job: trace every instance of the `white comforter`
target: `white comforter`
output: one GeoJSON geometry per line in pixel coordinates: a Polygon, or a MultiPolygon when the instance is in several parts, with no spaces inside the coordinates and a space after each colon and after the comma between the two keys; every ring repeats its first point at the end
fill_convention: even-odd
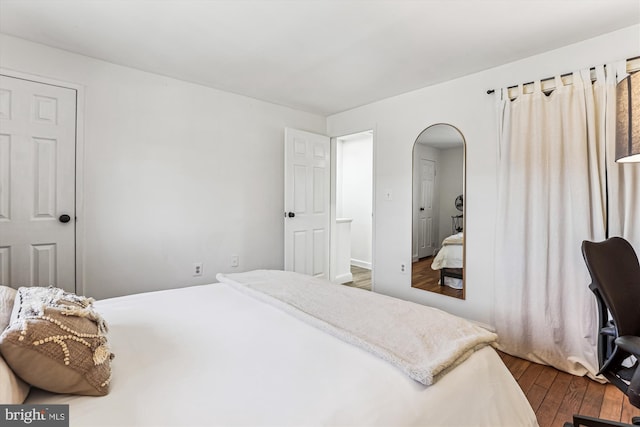
{"type": "Polygon", "coordinates": [[[108,321],[110,328],[109,338],[114,353],[112,391],[105,397],[56,395],[34,390],[26,403],[70,403],[70,426],[190,426],[271,425],[275,426],[342,425],[536,426],[535,415],[517,384],[492,348],[487,347],[475,353],[434,385],[427,387],[403,375],[397,368],[377,357],[311,326],[276,308],[244,294],[222,283],[115,298],[96,302],[96,307],[108,321]]]}
{"type": "Polygon", "coordinates": [[[410,377],[426,385],[431,385],[442,375],[465,360],[475,351],[496,341],[496,335],[470,322],[437,309],[371,292],[362,292],[355,288],[331,283],[325,280],[286,271],[268,270],[257,270],[248,272],[225,275],[218,274],[217,279],[270,304],[283,309],[300,319],[345,341],[364,349],[396,366],[410,377]]]}
{"type": "Polygon", "coordinates": [[[442,247],[438,252],[432,263],[432,269],[436,270],[444,268],[463,268],[463,232],[449,236],[443,240],[442,247]]]}

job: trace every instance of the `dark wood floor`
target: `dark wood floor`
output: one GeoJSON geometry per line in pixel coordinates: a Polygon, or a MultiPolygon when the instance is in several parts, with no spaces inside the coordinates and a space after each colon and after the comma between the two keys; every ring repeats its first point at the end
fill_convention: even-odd
{"type": "Polygon", "coordinates": [[[461,289],[454,289],[448,286],[442,286],[439,284],[440,276],[440,270],[434,270],[430,267],[435,257],[426,257],[412,264],[412,287],[459,298],[464,300],[464,291],[461,289]]]}
{"type": "Polygon", "coordinates": [[[344,283],[344,285],[355,287],[371,291],[372,287],[371,282],[371,270],[370,270],[352,265],[351,268],[351,272],[353,277],[351,282],[344,283]]]}
{"type": "MultiPolygon", "coordinates": [[[[441,286],[438,284],[440,277],[439,271],[431,269],[431,264],[434,258],[429,257],[412,264],[412,287],[459,298],[464,298],[464,291],[455,289],[448,286],[441,286]]],[[[351,272],[354,279],[350,282],[344,283],[344,285],[355,287],[368,290],[372,290],[371,279],[371,270],[351,265],[351,272]]]]}
{"type": "Polygon", "coordinates": [[[536,414],[540,427],[562,427],[564,423],[572,420],[573,414],[577,414],[630,423],[633,416],[640,416],[640,409],[633,407],[626,396],[612,384],[601,384],[585,377],[579,377],[565,373],[551,367],[537,364],[500,352],[499,353],[504,362],[524,392],[536,414]]]}

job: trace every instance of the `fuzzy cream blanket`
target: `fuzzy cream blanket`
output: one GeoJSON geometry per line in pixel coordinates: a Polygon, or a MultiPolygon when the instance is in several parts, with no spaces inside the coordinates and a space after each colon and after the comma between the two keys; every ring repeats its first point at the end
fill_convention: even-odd
{"type": "Polygon", "coordinates": [[[228,284],[245,293],[280,308],[296,317],[349,343],[356,345],[389,362],[420,383],[430,385],[447,372],[465,360],[475,351],[495,341],[496,335],[465,320],[437,309],[371,292],[346,286],[333,284],[327,281],[291,272],[267,270],[257,270],[244,273],[216,275],[219,281],[228,284]]]}
{"type": "Polygon", "coordinates": [[[449,236],[443,240],[443,246],[448,245],[462,245],[464,242],[463,232],[462,232],[449,236]]]}

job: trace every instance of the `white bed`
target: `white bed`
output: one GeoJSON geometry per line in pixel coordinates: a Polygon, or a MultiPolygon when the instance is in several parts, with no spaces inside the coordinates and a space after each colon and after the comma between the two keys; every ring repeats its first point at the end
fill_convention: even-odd
{"type": "MultiPolygon", "coordinates": [[[[169,426],[258,425],[291,426],[325,425],[536,426],[535,416],[523,393],[495,351],[489,345],[482,348],[429,387],[415,381],[387,362],[356,346],[345,342],[297,318],[291,314],[226,284],[207,285],[121,297],[96,302],[95,306],[108,322],[111,350],[117,355],[112,364],[113,374],[111,393],[103,397],[57,395],[33,389],[26,403],[69,404],[71,426],[169,426]]],[[[355,298],[367,291],[349,288],[355,298]]]]}
{"type": "Polygon", "coordinates": [[[455,269],[456,273],[461,274],[464,265],[463,260],[463,245],[464,237],[463,232],[459,232],[444,239],[441,248],[436,255],[431,266],[433,270],[440,270],[445,273],[441,276],[441,285],[445,285],[457,289],[462,289],[463,287],[462,279],[457,277],[451,277],[447,276],[449,269],[455,269]]]}

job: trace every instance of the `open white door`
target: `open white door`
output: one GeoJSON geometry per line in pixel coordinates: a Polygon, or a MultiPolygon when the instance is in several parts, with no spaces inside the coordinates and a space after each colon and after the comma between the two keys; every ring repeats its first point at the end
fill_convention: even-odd
{"type": "Polygon", "coordinates": [[[420,159],[420,189],[418,209],[418,258],[422,258],[432,256],[434,251],[433,220],[433,208],[435,176],[435,162],[427,159],[420,159]]]}
{"type": "Polygon", "coordinates": [[[285,270],[329,279],[330,197],[330,139],[326,136],[293,129],[285,129],[284,212],[284,266],[285,270]]]}
{"type": "Polygon", "coordinates": [[[39,83],[2,75],[0,79],[0,284],[13,287],[24,286],[56,286],[75,293],[75,190],[76,90],[39,83]]]}

